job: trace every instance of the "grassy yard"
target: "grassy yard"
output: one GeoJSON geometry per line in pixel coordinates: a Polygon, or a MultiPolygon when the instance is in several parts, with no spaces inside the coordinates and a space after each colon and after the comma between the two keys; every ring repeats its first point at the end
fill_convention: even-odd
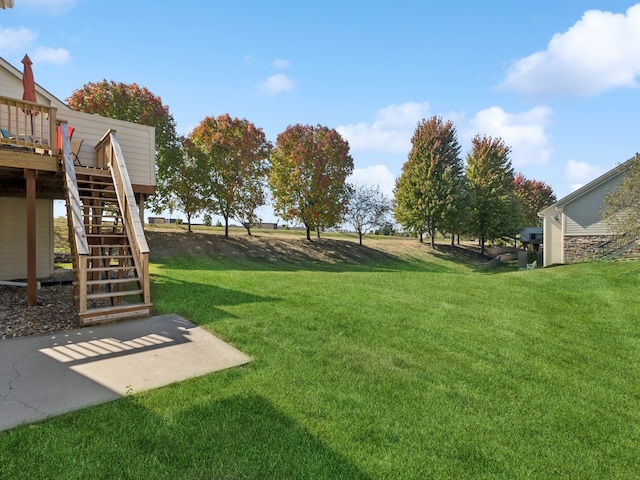
{"type": "Polygon", "coordinates": [[[638,300],[640,264],[636,262],[579,265],[529,271],[480,270],[473,264],[444,255],[407,256],[388,249],[367,259],[306,262],[295,256],[289,261],[230,252],[159,258],[152,264],[154,305],[158,312],[176,312],[201,325],[256,359],[249,365],[187,381],[0,434],[0,478],[308,479],[527,478],[637,478],[640,471],[640,332],[638,300]]]}

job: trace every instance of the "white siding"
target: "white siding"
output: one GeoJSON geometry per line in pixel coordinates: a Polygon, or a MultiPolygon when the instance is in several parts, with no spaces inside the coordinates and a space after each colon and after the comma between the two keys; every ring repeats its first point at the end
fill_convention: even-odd
{"type": "MultiPolygon", "coordinates": [[[[116,131],[124,156],[131,183],[148,186],[155,186],[155,128],[74,111],[38,85],[36,87],[38,103],[57,107],[57,119],[66,121],[76,129],[72,137],[83,140],[79,156],[84,166],[95,166],[95,146],[110,128],[116,131]]],[[[0,59],[0,96],[21,99],[23,94],[21,72],[10,71],[11,67],[0,59]]],[[[43,130],[38,136],[45,137],[48,133],[43,130]]],[[[37,71],[33,72],[37,83],[37,71]]]]}
{"type": "Polygon", "coordinates": [[[58,114],[58,119],[67,121],[69,125],[75,128],[73,139],[82,139],[83,143],[79,155],[80,160],[84,166],[95,166],[96,158],[95,146],[111,128],[115,130],[119,140],[132,184],[155,186],[155,132],[154,128],[70,110],[59,109],[58,114]]]}
{"type": "Polygon", "coordinates": [[[560,264],[564,262],[563,253],[564,246],[562,228],[562,213],[557,211],[558,219],[556,220],[553,215],[548,215],[544,217],[543,229],[544,243],[543,251],[544,265],[547,266],[555,264],[560,264]]]}
{"type": "MultiPolygon", "coordinates": [[[[0,280],[26,279],[27,275],[27,236],[26,213],[26,198],[0,198],[0,256],[0,280]]],[[[36,240],[37,278],[48,278],[53,272],[53,201],[38,199],[36,203],[36,240]]]]}
{"type": "Polygon", "coordinates": [[[566,226],[565,235],[570,236],[599,235],[608,235],[609,233],[607,226],[603,221],[601,215],[601,210],[604,206],[603,199],[609,191],[612,191],[622,179],[621,175],[615,177],[596,187],[565,206],[564,211],[566,219],[566,226]]]}
{"type": "MultiPolygon", "coordinates": [[[[0,63],[0,96],[18,99],[22,99],[23,95],[23,85],[21,76],[17,77],[12,73],[4,68],[3,69],[0,63]]],[[[51,105],[52,103],[50,99],[45,96],[36,88],[37,103],[45,105],[51,105]]],[[[36,76],[37,72],[35,72],[36,76]]]]}

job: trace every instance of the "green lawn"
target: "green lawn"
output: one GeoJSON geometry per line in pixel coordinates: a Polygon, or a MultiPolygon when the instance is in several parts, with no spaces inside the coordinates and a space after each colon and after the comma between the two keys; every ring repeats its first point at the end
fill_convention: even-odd
{"type": "Polygon", "coordinates": [[[388,257],[364,264],[327,263],[310,266],[302,263],[201,256],[169,259],[152,265],[155,309],[159,312],[176,312],[201,325],[256,359],[246,366],[202,377],[0,434],[0,478],[308,479],[539,478],[639,478],[640,462],[640,328],[638,301],[640,264],[636,262],[579,265],[529,271],[479,271],[463,262],[427,255],[422,261],[388,257]]]}

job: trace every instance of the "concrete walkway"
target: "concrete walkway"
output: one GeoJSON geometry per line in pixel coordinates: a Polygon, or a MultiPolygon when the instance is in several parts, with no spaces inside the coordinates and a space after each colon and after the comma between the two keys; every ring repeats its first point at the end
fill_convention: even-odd
{"type": "Polygon", "coordinates": [[[190,378],[248,363],[251,358],[178,315],[172,314],[51,334],[0,340],[0,431],[119,398],[125,395],[159,387],[190,378]]]}

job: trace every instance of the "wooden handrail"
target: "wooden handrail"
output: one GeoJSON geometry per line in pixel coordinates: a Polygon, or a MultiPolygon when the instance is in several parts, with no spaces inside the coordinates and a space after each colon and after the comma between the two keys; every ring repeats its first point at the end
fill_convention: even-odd
{"type": "Polygon", "coordinates": [[[150,288],[148,271],[149,255],[149,248],[145,236],[137,205],[120,145],[115,130],[110,130],[96,146],[98,165],[105,161],[110,168],[123,220],[125,224],[135,264],[142,282],[143,298],[144,303],[150,303],[150,288]]]}
{"type": "Polygon", "coordinates": [[[68,126],[66,122],[60,122],[61,132],[64,169],[67,197],[67,212],[69,228],[72,233],[71,238],[73,239],[72,252],[74,256],[74,265],[77,277],[77,292],[78,296],[76,306],[80,314],[87,312],[87,258],[90,254],[83,218],[83,209],[79,194],[75,172],[73,156],[71,146],[71,141],[68,134],[68,126]]]}
{"type": "Polygon", "coordinates": [[[44,105],[32,102],[0,96],[0,128],[7,133],[7,137],[0,135],[0,144],[35,149],[40,149],[52,156],[56,156],[58,151],[57,138],[57,131],[56,108],[48,105],[44,105]]]}

